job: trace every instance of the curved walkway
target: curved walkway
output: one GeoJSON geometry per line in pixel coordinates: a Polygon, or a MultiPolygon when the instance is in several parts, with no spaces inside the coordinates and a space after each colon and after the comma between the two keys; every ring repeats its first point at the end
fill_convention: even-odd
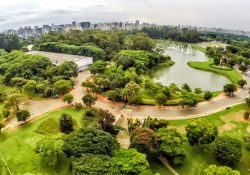
{"type": "MultiPolygon", "coordinates": [[[[167,119],[168,120],[189,119],[202,116],[220,111],[227,107],[242,103],[247,96],[249,91],[247,86],[236,93],[233,98],[223,97],[219,99],[215,99],[209,102],[200,103],[197,107],[193,108],[183,108],[179,106],[169,106],[160,108],[156,106],[137,106],[129,105],[125,106],[124,103],[114,103],[104,98],[98,98],[95,107],[104,109],[108,110],[119,118],[121,115],[129,117],[144,118],[148,117],[148,116],[167,119]]],[[[50,100],[34,101],[30,101],[30,104],[23,107],[30,111],[32,115],[29,121],[37,119],[41,115],[53,110],[67,106],[61,99],[48,99],[50,100]]],[[[86,80],[90,76],[90,72],[81,72],[75,80],[76,87],[70,92],[74,97],[75,102],[82,102],[81,98],[85,92],[80,83],[86,80]]],[[[17,127],[23,124],[19,122],[14,118],[8,122],[5,129],[12,129],[17,127]]],[[[246,75],[246,79],[249,86],[250,82],[250,77],[246,75]]]]}

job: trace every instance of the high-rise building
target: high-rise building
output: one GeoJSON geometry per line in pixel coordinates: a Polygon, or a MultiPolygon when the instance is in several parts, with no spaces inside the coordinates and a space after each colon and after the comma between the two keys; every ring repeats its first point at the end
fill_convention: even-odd
{"type": "Polygon", "coordinates": [[[80,22],[80,27],[83,29],[89,29],[90,27],[90,22],[80,22]]]}

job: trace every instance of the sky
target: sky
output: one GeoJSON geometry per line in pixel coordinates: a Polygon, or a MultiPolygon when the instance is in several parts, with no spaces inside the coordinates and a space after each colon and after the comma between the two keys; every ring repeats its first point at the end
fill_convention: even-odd
{"type": "Polygon", "coordinates": [[[180,24],[187,25],[211,27],[221,27],[229,29],[240,29],[250,31],[250,0],[0,0],[0,31],[11,28],[16,29],[22,26],[32,26],[46,24],[61,24],[70,23],[74,21],[107,22],[120,21],[126,21],[133,22],[138,19],[142,22],[145,22],[168,25],[176,25],[180,24]]]}

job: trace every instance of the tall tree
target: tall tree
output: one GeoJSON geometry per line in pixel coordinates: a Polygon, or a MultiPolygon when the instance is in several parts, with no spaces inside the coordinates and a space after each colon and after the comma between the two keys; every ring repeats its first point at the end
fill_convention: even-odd
{"type": "Polygon", "coordinates": [[[63,113],[60,118],[59,121],[61,133],[62,132],[66,134],[68,134],[74,131],[73,126],[73,120],[71,115],[64,113],[63,113]]]}
{"type": "Polygon", "coordinates": [[[63,147],[63,150],[67,157],[73,156],[76,157],[80,157],[84,154],[90,153],[91,154],[113,155],[115,151],[119,149],[119,145],[117,141],[110,133],[104,132],[104,131],[92,128],[83,129],[81,128],[80,130],[74,133],[67,138],[63,147]]]}
{"type": "Polygon", "coordinates": [[[205,119],[196,119],[198,120],[193,120],[189,122],[185,129],[186,129],[186,135],[188,139],[190,145],[197,145],[204,144],[208,144],[214,141],[216,138],[218,134],[218,130],[216,126],[211,122],[210,122],[205,119]]]}
{"type": "Polygon", "coordinates": [[[90,107],[95,104],[95,103],[97,99],[91,95],[89,94],[87,94],[83,96],[82,100],[84,104],[88,107],[90,107]]]}

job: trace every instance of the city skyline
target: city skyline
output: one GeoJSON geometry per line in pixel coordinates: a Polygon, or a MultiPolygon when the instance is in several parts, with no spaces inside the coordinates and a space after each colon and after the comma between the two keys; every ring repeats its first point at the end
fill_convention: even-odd
{"type": "Polygon", "coordinates": [[[186,1],[178,0],[172,1],[154,0],[139,0],[133,1],[129,0],[125,2],[121,0],[100,0],[86,1],[66,0],[62,1],[56,0],[51,1],[47,0],[42,0],[38,1],[34,0],[11,0],[13,1],[1,2],[0,27],[0,31],[8,29],[16,29],[22,26],[32,26],[55,23],[56,24],[61,24],[69,23],[74,20],[79,21],[90,21],[94,23],[118,21],[134,21],[138,19],[141,21],[163,25],[186,25],[223,28],[230,29],[250,31],[250,23],[246,22],[250,20],[250,12],[247,8],[250,6],[250,2],[246,0],[240,0],[235,3],[235,1],[229,0],[214,0],[201,2],[197,0],[190,0],[186,1]]]}

